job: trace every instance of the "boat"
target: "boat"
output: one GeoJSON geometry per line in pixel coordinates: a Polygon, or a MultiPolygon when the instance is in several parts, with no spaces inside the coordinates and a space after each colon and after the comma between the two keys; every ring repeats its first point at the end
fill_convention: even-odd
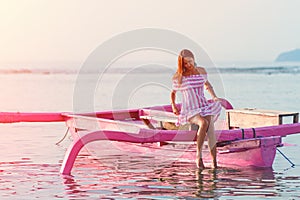
{"type": "MultiPolygon", "coordinates": [[[[161,155],[194,161],[195,159],[195,144],[197,128],[188,124],[178,128],[177,130],[166,130],[163,125],[164,122],[175,122],[177,118],[173,113],[170,105],[163,105],[137,109],[118,110],[79,114],[63,114],[66,119],[66,124],[70,131],[74,140],[72,144],[67,151],[60,172],[63,174],[70,174],[76,158],[79,152],[83,147],[92,142],[106,140],[110,141],[110,147],[116,147],[122,150],[120,152],[126,153],[126,151],[161,156],[161,155]]],[[[236,165],[240,167],[250,166],[264,168],[272,167],[276,152],[277,147],[282,146],[282,137],[286,136],[290,134],[300,133],[300,123],[294,123],[292,124],[286,124],[262,127],[234,129],[222,129],[216,131],[218,158],[218,165],[225,166],[236,165]]],[[[222,104],[225,109],[233,109],[232,105],[224,99],[222,99],[222,104]]],[[[101,151],[101,144],[94,148],[94,152],[101,151]]]]}
{"type": "MultiPolygon", "coordinates": [[[[103,152],[101,149],[115,147],[122,153],[126,153],[126,151],[149,154],[157,156],[165,156],[172,160],[172,157],[178,159],[187,160],[194,163],[195,157],[195,144],[197,128],[190,124],[183,125],[174,130],[169,130],[164,127],[164,123],[174,123],[177,118],[172,112],[171,105],[162,105],[142,108],[83,113],[0,113],[0,123],[29,122],[36,122],[40,121],[44,122],[57,121],[65,122],[71,135],[73,140],[66,152],[61,168],[60,173],[64,175],[70,175],[75,161],[82,148],[97,141],[108,141],[109,145],[100,145],[94,146],[93,152],[103,152]]],[[[294,123],[288,124],[272,125],[256,127],[227,129],[223,127],[215,132],[217,140],[218,166],[224,166],[252,167],[267,168],[272,167],[276,153],[276,149],[282,146],[282,137],[292,134],[300,133],[300,123],[294,121],[294,123]]],[[[225,99],[221,99],[222,106],[227,110],[233,109],[232,105],[225,99]]],[[[209,160],[211,156],[206,156],[209,160]]]]}

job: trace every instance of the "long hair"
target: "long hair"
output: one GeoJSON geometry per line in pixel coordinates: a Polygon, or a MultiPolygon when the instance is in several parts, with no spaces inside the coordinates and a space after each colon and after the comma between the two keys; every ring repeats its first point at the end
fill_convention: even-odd
{"type": "Polygon", "coordinates": [[[184,65],[184,58],[186,57],[190,57],[194,59],[194,55],[193,54],[190,50],[186,49],[184,49],[179,53],[178,58],[178,65],[176,73],[173,77],[178,79],[178,83],[181,84],[182,80],[182,77],[185,70],[184,65]]]}

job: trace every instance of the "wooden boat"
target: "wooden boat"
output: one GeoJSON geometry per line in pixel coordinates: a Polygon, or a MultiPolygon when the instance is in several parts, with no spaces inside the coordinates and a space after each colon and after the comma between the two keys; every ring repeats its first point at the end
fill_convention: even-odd
{"type": "MultiPolygon", "coordinates": [[[[166,121],[171,122],[176,121],[176,116],[172,113],[169,105],[145,108],[80,114],[65,114],[66,119],[66,123],[74,139],[74,141],[66,153],[61,170],[61,174],[70,174],[76,157],[81,149],[90,142],[107,140],[116,142],[110,142],[110,147],[117,148],[126,153],[127,151],[146,154],[158,154],[155,156],[170,155],[178,159],[186,159],[190,161],[195,161],[195,146],[192,142],[196,140],[196,129],[189,125],[181,127],[177,130],[164,130],[162,123],[166,121]]],[[[281,137],[291,134],[300,133],[300,123],[287,124],[272,126],[241,129],[216,130],[216,135],[218,139],[217,147],[218,153],[218,162],[219,166],[237,165],[242,167],[246,166],[263,167],[271,167],[273,163],[276,152],[276,148],[282,146],[281,137]]],[[[231,109],[232,107],[229,102],[223,100],[223,107],[231,109]]],[[[99,149],[94,149],[94,152],[101,151],[101,146],[98,146],[99,149]]],[[[211,156],[206,156],[209,160],[211,156]]]]}
{"type": "MultiPolygon", "coordinates": [[[[60,172],[66,175],[70,175],[74,163],[78,154],[83,147],[95,141],[110,141],[110,147],[117,147],[121,152],[126,153],[126,151],[141,153],[146,153],[158,156],[164,156],[173,157],[177,159],[185,159],[193,162],[195,159],[195,152],[196,128],[190,125],[180,126],[178,130],[165,130],[162,124],[165,122],[175,122],[177,117],[171,111],[171,105],[164,105],[138,109],[106,111],[90,113],[81,113],[77,114],[71,113],[0,113],[0,123],[9,123],[25,121],[27,122],[31,121],[35,122],[40,121],[46,122],[53,121],[65,121],[73,140],[65,155],[60,172]]],[[[290,134],[300,133],[300,123],[295,123],[260,127],[216,130],[218,157],[218,165],[222,166],[235,165],[240,166],[271,167],[273,163],[277,147],[282,146],[281,138],[290,134]]],[[[223,98],[222,104],[225,109],[232,109],[231,104],[223,98]]],[[[101,152],[101,145],[92,150],[101,152]]],[[[209,160],[211,156],[207,156],[209,160]]],[[[108,148],[107,146],[102,148],[108,148]]]]}

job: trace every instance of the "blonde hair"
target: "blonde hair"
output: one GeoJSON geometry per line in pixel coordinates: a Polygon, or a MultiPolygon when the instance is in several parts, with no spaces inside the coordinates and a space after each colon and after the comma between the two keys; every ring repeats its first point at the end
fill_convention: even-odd
{"type": "Polygon", "coordinates": [[[190,50],[186,49],[185,49],[181,50],[181,51],[178,56],[178,65],[176,73],[173,78],[173,79],[177,79],[179,84],[181,84],[182,80],[182,77],[185,70],[184,67],[184,58],[186,57],[190,57],[194,59],[194,55],[193,54],[190,50]]]}

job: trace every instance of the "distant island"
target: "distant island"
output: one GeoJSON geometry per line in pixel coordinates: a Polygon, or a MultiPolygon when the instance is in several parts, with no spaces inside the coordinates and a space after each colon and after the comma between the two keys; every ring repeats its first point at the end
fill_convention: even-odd
{"type": "Polygon", "coordinates": [[[276,59],[275,62],[300,62],[300,49],[295,49],[295,50],[284,52],[279,55],[276,59]]]}

